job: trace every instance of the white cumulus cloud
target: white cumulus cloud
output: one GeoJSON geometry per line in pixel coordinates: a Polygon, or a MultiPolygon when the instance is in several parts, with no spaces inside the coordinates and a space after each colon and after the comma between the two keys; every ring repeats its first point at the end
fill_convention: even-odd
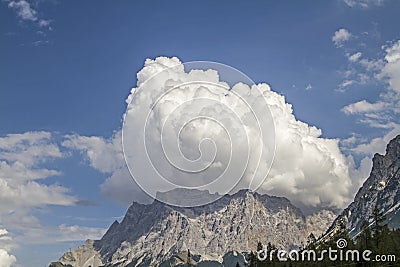
{"type": "MultiPolygon", "coordinates": [[[[286,102],[284,97],[270,90],[267,96],[267,100],[274,118],[276,130],[276,153],[274,162],[269,177],[261,189],[268,193],[285,196],[296,203],[300,203],[307,206],[321,206],[344,207],[351,198],[354,191],[354,185],[349,172],[351,168],[348,166],[346,157],[341,152],[338,145],[339,140],[322,138],[320,129],[309,125],[296,119],[293,113],[292,106],[286,102]]],[[[356,180],[361,177],[354,177],[356,180]]]]}
{"type": "MultiPolygon", "coordinates": [[[[268,104],[275,123],[276,147],[275,159],[268,177],[263,185],[259,188],[259,192],[285,196],[295,202],[306,206],[319,207],[334,207],[341,208],[348,204],[363,177],[359,177],[360,174],[339,149],[339,140],[323,138],[321,130],[296,119],[291,105],[286,102],[284,97],[271,90],[267,84],[259,84],[258,88],[263,92],[263,97],[268,104]]],[[[102,140],[101,145],[96,137],[73,136],[63,143],[67,146],[84,151],[92,166],[103,172],[111,171],[111,175],[102,186],[105,192],[113,185],[113,189],[108,191],[111,197],[121,200],[123,198],[129,200],[135,198],[135,194],[123,187],[128,184],[121,182],[127,174],[121,155],[119,137],[115,136],[108,140],[102,140]],[[113,167],[104,168],[97,165],[97,158],[101,155],[107,159],[112,154],[121,160],[120,164],[110,163],[113,167]],[[117,149],[109,149],[114,153],[107,154],[103,152],[107,144],[117,146],[117,149]],[[121,197],[124,193],[127,197],[121,197]]],[[[155,74],[167,68],[183,64],[176,58],[165,58],[161,57],[154,60],[147,59],[144,67],[138,74],[138,88],[155,74]]],[[[177,104],[193,97],[193,91],[181,89],[173,99],[165,102],[165,106],[161,107],[150,121],[156,128],[164,122],[166,117],[177,104]]],[[[192,75],[198,75],[210,81],[221,82],[216,71],[200,71],[190,74],[186,73],[183,68],[178,67],[168,76],[161,77],[157,85],[172,84],[173,79],[183,81],[192,75]]],[[[204,125],[194,123],[181,141],[183,151],[189,155],[196,152],[199,138],[197,135],[202,135],[204,125]]],[[[141,92],[135,87],[127,100],[128,104],[134,99],[136,105],[149,99],[156,99],[150,92],[141,92]]],[[[216,125],[207,124],[207,132],[212,134],[220,131],[216,125]]],[[[216,144],[225,142],[222,135],[214,134],[216,144]]],[[[227,94],[220,94],[221,100],[234,99],[227,94]]],[[[173,176],[177,181],[187,179],[187,176],[173,176]]],[[[220,172],[223,165],[214,165],[215,171],[220,172]]],[[[250,158],[249,164],[256,164],[257,158],[250,158]]],[[[180,114],[182,118],[194,115],[189,113],[180,114]]],[[[249,175],[251,173],[244,173],[244,180],[249,175]]],[[[177,137],[165,135],[166,139],[177,137]]],[[[200,93],[208,94],[206,89],[200,93]]],[[[154,145],[154,152],[159,149],[154,145]]],[[[158,133],[152,132],[156,138],[158,133]]],[[[139,128],[136,135],[140,136],[139,128]]],[[[168,139],[165,143],[173,142],[168,139]]],[[[266,161],[261,157],[260,162],[266,161]]],[[[171,124],[172,130],[175,124],[171,124]]],[[[142,166],[132,166],[138,168],[142,166]]],[[[173,170],[169,170],[174,174],[173,170]]]]}
{"type": "Polygon", "coordinates": [[[342,28],[338,30],[337,30],[332,37],[332,41],[333,41],[336,47],[341,47],[345,41],[348,41],[351,37],[352,36],[350,32],[346,29],[342,28]]]}
{"type": "Polygon", "coordinates": [[[391,140],[400,134],[400,125],[398,124],[392,123],[389,125],[390,131],[386,133],[383,137],[380,137],[374,138],[368,142],[363,143],[359,144],[353,148],[353,151],[359,154],[368,155],[372,155],[376,153],[380,153],[380,154],[384,155],[386,150],[386,147],[390,140],[391,140]]]}
{"type": "Polygon", "coordinates": [[[6,250],[0,248],[0,267],[9,267],[13,266],[13,265],[16,261],[16,257],[14,255],[10,255],[6,250]]]}
{"type": "Polygon", "coordinates": [[[384,58],[379,57],[372,59],[357,59],[356,63],[365,71],[365,81],[371,80],[381,84],[382,91],[380,92],[379,97],[375,102],[371,102],[364,99],[347,105],[341,109],[345,114],[357,116],[360,122],[374,128],[381,129],[383,133],[383,137],[377,137],[370,140],[363,140],[359,142],[355,142],[354,146],[351,150],[357,153],[362,154],[369,155],[377,152],[384,153],[387,142],[400,132],[400,125],[398,119],[398,114],[400,114],[400,40],[397,41],[383,47],[385,54],[384,58]]]}
{"type": "Polygon", "coordinates": [[[89,162],[90,166],[102,173],[108,174],[110,175],[100,187],[101,190],[104,195],[120,202],[127,204],[131,203],[133,199],[143,202],[150,201],[150,199],[140,190],[131,177],[124,160],[121,139],[121,131],[117,131],[112,138],[106,139],[102,137],[94,136],[67,135],[62,145],[70,149],[81,151],[85,156],[85,160],[89,162]]]}
{"type": "MultiPolygon", "coordinates": [[[[393,118],[391,115],[400,113],[400,57],[400,40],[397,41],[385,47],[385,54],[384,58],[379,58],[370,60],[364,59],[359,60],[358,55],[356,60],[362,66],[369,75],[364,74],[364,80],[368,80],[370,76],[373,77],[378,81],[382,81],[387,85],[382,87],[383,89],[377,102],[373,103],[363,100],[351,104],[342,109],[346,114],[363,113],[367,113],[373,111],[378,112],[382,111],[386,114],[380,114],[380,118],[389,118],[390,123],[393,118]]],[[[352,57],[358,53],[351,56],[352,57]]]]}
{"type": "Polygon", "coordinates": [[[386,106],[386,104],[382,102],[371,103],[365,100],[361,100],[363,101],[360,101],[346,106],[341,110],[347,114],[354,114],[361,113],[374,112],[383,110],[386,106]]]}
{"type": "Polygon", "coordinates": [[[52,243],[68,240],[80,240],[94,237],[99,238],[105,229],[64,225],[54,226],[43,225],[41,221],[33,215],[38,209],[42,209],[50,205],[57,205],[68,206],[77,205],[79,199],[72,195],[68,188],[55,184],[42,181],[48,178],[61,175],[60,171],[49,167],[53,161],[63,159],[66,155],[61,150],[52,133],[40,131],[42,132],[28,132],[20,134],[9,134],[0,138],[0,245],[0,266],[11,266],[17,259],[8,252],[22,244],[35,243],[43,244],[47,242],[52,243]]]}
{"type": "Polygon", "coordinates": [[[71,205],[77,200],[68,194],[68,189],[58,185],[48,185],[38,182],[39,179],[43,179],[62,174],[59,171],[42,167],[41,166],[47,162],[64,157],[58,146],[53,142],[51,134],[47,132],[29,132],[22,134],[11,134],[0,138],[0,199],[2,204],[0,208],[0,220],[6,221],[11,216],[3,216],[11,210],[24,211],[28,211],[33,208],[45,205],[71,205]]]}
{"type": "Polygon", "coordinates": [[[11,240],[11,236],[10,238],[8,231],[5,229],[0,228],[0,242],[2,241],[6,241],[11,240]]]}
{"type": "Polygon", "coordinates": [[[94,168],[100,171],[105,173],[114,171],[114,170],[122,167],[124,158],[123,157],[122,149],[121,145],[120,133],[116,133],[114,138],[107,140],[103,138],[95,136],[88,137],[76,135],[69,135],[65,136],[66,140],[61,144],[65,147],[72,149],[80,150],[86,154],[88,158],[90,165],[94,168]]]}

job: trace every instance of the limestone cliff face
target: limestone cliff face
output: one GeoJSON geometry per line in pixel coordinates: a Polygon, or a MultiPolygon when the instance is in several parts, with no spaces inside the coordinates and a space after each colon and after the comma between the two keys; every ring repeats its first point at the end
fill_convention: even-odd
{"type": "Polygon", "coordinates": [[[93,240],[86,240],[85,244],[70,252],[66,252],[60,259],[59,262],[63,263],[64,264],[69,264],[73,266],[88,267],[101,266],[102,264],[101,255],[95,250],[93,246],[94,242],[93,240]]]}
{"type": "Polygon", "coordinates": [[[355,236],[359,232],[361,224],[364,220],[372,224],[371,216],[375,206],[386,215],[390,227],[400,227],[400,144],[400,135],[389,142],[385,155],[376,154],[373,158],[373,166],[370,175],[359,190],[355,197],[353,202],[349,205],[335,221],[329,231],[334,231],[338,226],[339,222],[343,222],[349,231],[351,236],[355,236]]]}
{"type": "Polygon", "coordinates": [[[67,253],[59,260],[64,264],[70,264],[75,267],[102,266],[148,266],[155,265],[189,249],[192,255],[202,255],[199,261],[212,260],[222,262],[224,255],[231,251],[248,252],[256,249],[258,240],[264,243],[270,242],[282,248],[292,248],[301,246],[311,232],[317,237],[323,233],[336,217],[331,211],[322,211],[314,215],[305,217],[299,209],[294,206],[285,198],[262,195],[244,190],[232,195],[226,195],[217,201],[208,205],[194,208],[184,208],[172,207],[156,201],[149,205],[133,203],[120,223],[114,222],[101,240],[88,242],[71,253],[67,253]]]}

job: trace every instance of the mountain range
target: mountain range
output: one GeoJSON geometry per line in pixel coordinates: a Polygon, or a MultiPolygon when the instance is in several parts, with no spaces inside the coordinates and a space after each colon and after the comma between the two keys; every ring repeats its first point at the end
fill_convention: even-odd
{"type": "MultiPolygon", "coordinates": [[[[357,193],[352,203],[337,216],[331,211],[325,210],[306,216],[286,198],[259,194],[244,189],[232,195],[224,195],[216,201],[204,206],[190,208],[174,207],[156,200],[151,204],[140,204],[135,202],[130,206],[121,222],[115,221],[100,240],[87,240],[85,244],[70,252],[65,253],[60,259],[50,266],[96,267],[103,266],[111,267],[138,266],[181,266],[187,261],[196,266],[233,266],[237,262],[243,263],[245,253],[256,250],[258,241],[264,244],[270,243],[287,250],[300,248],[306,244],[307,238],[311,233],[317,237],[330,235],[344,224],[352,237],[356,236],[363,220],[372,223],[371,214],[375,207],[385,213],[390,227],[400,228],[400,215],[399,211],[400,201],[400,135],[388,143],[386,155],[375,154],[371,173],[357,193]]],[[[169,192],[167,196],[175,196],[185,192],[169,192]]],[[[207,192],[196,192],[196,194],[207,194],[207,192]]]]}
{"type": "Polygon", "coordinates": [[[163,262],[180,253],[189,251],[198,261],[210,261],[223,262],[223,256],[230,252],[244,252],[256,249],[258,241],[272,243],[288,249],[297,248],[305,244],[308,234],[321,235],[336,217],[333,212],[324,210],[309,216],[304,216],[301,210],[292,205],[286,198],[263,195],[246,190],[242,190],[232,195],[226,195],[212,203],[201,207],[185,208],[170,206],[156,200],[148,205],[133,203],[120,223],[115,221],[101,239],[96,241],[88,240],[84,245],[73,251],[65,253],[58,261],[66,265],[85,267],[92,266],[147,266],[163,262]]]}

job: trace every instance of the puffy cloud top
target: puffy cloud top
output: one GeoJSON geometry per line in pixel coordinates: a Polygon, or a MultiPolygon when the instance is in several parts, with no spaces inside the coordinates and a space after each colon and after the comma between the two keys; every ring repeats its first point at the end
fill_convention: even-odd
{"type": "Polygon", "coordinates": [[[351,33],[347,30],[343,28],[337,30],[332,37],[332,40],[337,47],[341,47],[345,41],[349,40],[351,37],[351,33]]]}
{"type": "Polygon", "coordinates": [[[16,261],[16,257],[12,255],[9,254],[6,250],[2,249],[0,249],[0,267],[11,267],[16,261]]]}
{"type": "MultiPolygon", "coordinates": [[[[349,166],[348,161],[339,149],[338,140],[323,138],[321,130],[304,122],[298,120],[294,117],[292,106],[286,102],[284,96],[272,91],[268,84],[258,84],[258,88],[262,93],[265,101],[270,109],[275,125],[275,133],[276,149],[275,158],[270,172],[266,180],[258,190],[265,193],[285,196],[295,202],[308,206],[336,207],[341,208],[348,204],[354,192],[355,185],[350,176],[352,166],[349,166]]],[[[159,92],[151,91],[145,92],[142,86],[146,81],[157,82],[160,88],[173,80],[186,81],[190,75],[198,75],[203,80],[218,83],[224,83],[220,78],[217,71],[213,70],[198,71],[190,73],[185,72],[184,65],[176,58],[161,57],[154,60],[147,59],[143,69],[137,74],[138,80],[138,88],[133,88],[131,93],[127,99],[127,103],[132,103],[128,108],[128,112],[150,99],[155,100],[159,92]],[[158,73],[171,67],[175,68],[155,81],[152,77],[158,73]]],[[[157,110],[150,119],[150,123],[159,126],[163,124],[177,106],[193,98],[195,93],[209,95],[212,90],[208,88],[199,89],[195,92],[186,88],[179,91],[157,108],[157,110]]],[[[199,136],[204,134],[201,129],[206,125],[207,133],[216,133],[212,136],[217,144],[226,142],[226,136],[220,134],[219,126],[213,123],[203,124],[192,124],[180,141],[185,153],[197,153],[199,136]]],[[[342,28],[335,34],[334,41],[341,42],[350,38],[350,34],[342,28]]],[[[267,158],[249,157],[249,166],[256,165],[258,159],[262,163],[267,161],[267,158]]],[[[168,138],[166,143],[172,142],[178,129],[174,129],[171,123],[173,134],[164,136],[168,138]]],[[[185,178],[170,170],[170,174],[174,175],[175,183],[185,178]]],[[[217,173],[223,171],[218,169],[221,165],[216,164],[212,166],[217,173]]],[[[195,115],[190,113],[180,114],[182,120],[187,116],[195,115]]],[[[250,175],[251,171],[244,173],[244,180],[250,175]]],[[[218,101],[226,101],[222,93],[218,101]]],[[[248,139],[261,138],[256,134],[248,139]]],[[[142,166],[132,166],[132,168],[139,168],[142,166]]],[[[156,136],[161,133],[151,133],[156,136]]],[[[194,154],[188,156],[196,158],[194,154]]],[[[247,88],[249,92],[254,89],[247,88]]],[[[181,127],[177,123],[175,127],[181,127]]],[[[246,133],[252,133],[251,129],[246,133]]],[[[154,151],[158,151],[154,146],[154,151]]],[[[217,192],[219,188],[214,188],[217,192]]],[[[130,118],[134,120],[139,118],[130,118]]]]}
{"type": "MultiPolygon", "coordinates": [[[[249,103],[257,103],[251,96],[254,89],[242,84],[239,88],[223,79],[219,72],[213,69],[188,71],[178,58],[159,57],[155,59],[147,59],[142,70],[137,73],[137,87],[133,88],[126,101],[129,105],[126,114],[132,122],[144,121],[148,111],[153,108],[149,103],[155,103],[162,92],[153,89],[165,90],[185,81],[198,80],[210,82],[210,86],[205,85],[195,90],[189,86],[175,91],[154,107],[147,122],[152,129],[145,138],[149,145],[149,155],[143,155],[133,150],[131,156],[141,158],[132,168],[134,172],[144,167],[142,163],[149,157],[160,154],[164,148],[160,146],[160,135],[164,123],[168,124],[163,136],[166,145],[176,144],[176,137],[180,135],[179,143],[181,151],[188,159],[197,160],[202,152],[208,153],[214,151],[213,143],[199,142],[206,137],[212,139],[222,156],[217,156],[209,171],[214,175],[221,173],[226,165],[226,157],[229,146],[228,137],[219,124],[200,120],[182,127],[182,121],[187,121],[199,112],[199,105],[189,102],[199,95],[217,102],[207,109],[208,114],[220,119],[234,130],[231,137],[248,137],[250,148],[255,152],[248,157],[248,167],[243,174],[242,181],[235,189],[247,188],[256,166],[268,169],[268,154],[260,154],[263,141],[253,124],[237,123],[229,116],[237,114],[239,119],[245,120],[246,108],[233,114],[221,108],[220,104],[240,110],[240,106],[233,94],[243,89],[249,103]],[[223,92],[215,95],[211,84],[218,84],[225,88],[223,92]],[[191,109],[175,110],[183,103],[193,104],[191,109]],[[143,109],[146,113],[136,112],[143,103],[147,105],[143,109]],[[153,78],[161,72],[161,76],[156,79],[153,78]],[[241,131],[242,125],[246,125],[245,130],[241,131]]],[[[269,173],[263,184],[258,188],[259,192],[288,197],[292,201],[303,206],[343,208],[349,203],[370,168],[370,164],[362,164],[360,170],[356,169],[353,159],[344,155],[339,148],[339,140],[323,138],[321,130],[304,122],[297,120],[293,113],[292,105],[286,102],[285,97],[273,91],[267,83],[261,83],[255,88],[261,92],[262,103],[268,107],[274,123],[275,135],[275,157],[269,173]]],[[[136,184],[131,181],[128,171],[122,159],[121,132],[117,132],[110,140],[96,137],[70,136],[68,141],[64,145],[84,151],[93,167],[111,175],[102,186],[103,192],[110,197],[128,203],[133,199],[141,201],[146,199],[136,184]],[[107,164],[103,164],[100,155],[106,160],[113,158],[107,164]]],[[[184,175],[173,168],[163,168],[164,174],[179,184],[192,183],[197,186],[196,181],[188,181],[188,174],[184,175]]],[[[139,137],[143,134],[143,127],[133,127],[132,131],[136,138],[131,144],[134,149],[143,144],[143,140],[139,137]]],[[[238,166],[247,159],[246,146],[238,146],[241,152],[237,158],[233,158],[238,166]]],[[[213,187],[210,191],[223,193],[219,187],[213,187]]],[[[151,181],[151,175],[144,176],[151,181]]]]}

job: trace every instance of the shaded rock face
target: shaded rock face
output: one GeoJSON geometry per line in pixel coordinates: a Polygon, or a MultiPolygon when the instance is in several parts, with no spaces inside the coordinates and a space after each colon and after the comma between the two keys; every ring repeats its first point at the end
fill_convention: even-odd
{"type": "Polygon", "coordinates": [[[359,232],[361,224],[364,220],[369,223],[372,223],[372,213],[375,207],[385,214],[390,227],[395,228],[400,228],[400,144],[400,134],[397,137],[390,141],[387,147],[385,155],[375,154],[373,158],[373,166],[370,175],[366,180],[355,196],[354,200],[341,214],[335,221],[328,232],[334,232],[338,227],[340,222],[344,223],[349,231],[351,236],[356,236],[359,232]]]}
{"type": "Polygon", "coordinates": [[[208,260],[223,262],[223,256],[230,251],[248,252],[256,249],[258,241],[265,243],[270,242],[280,247],[289,249],[301,246],[312,231],[317,237],[323,233],[335,218],[333,212],[323,211],[311,216],[305,217],[299,209],[294,206],[285,198],[262,195],[244,190],[242,190],[233,195],[226,195],[215,202],[201,207],[187,208],[172,207],[156,201],[148,205],[133,203],[120,223],[114,222],[101,240],[87,242],[76,250],[65,254],[60,260],[63,264],[70,264],[75,267],[100,266],[143,266],[156,265],[180,253],[190,251],[191,255],[201,255],[199,262],[204,262],[208,260]],[[92,263],[101,258],[101,263],[96,264],[92,263]],[[92,259],[91,265],[85,263],[92,259]]]}

